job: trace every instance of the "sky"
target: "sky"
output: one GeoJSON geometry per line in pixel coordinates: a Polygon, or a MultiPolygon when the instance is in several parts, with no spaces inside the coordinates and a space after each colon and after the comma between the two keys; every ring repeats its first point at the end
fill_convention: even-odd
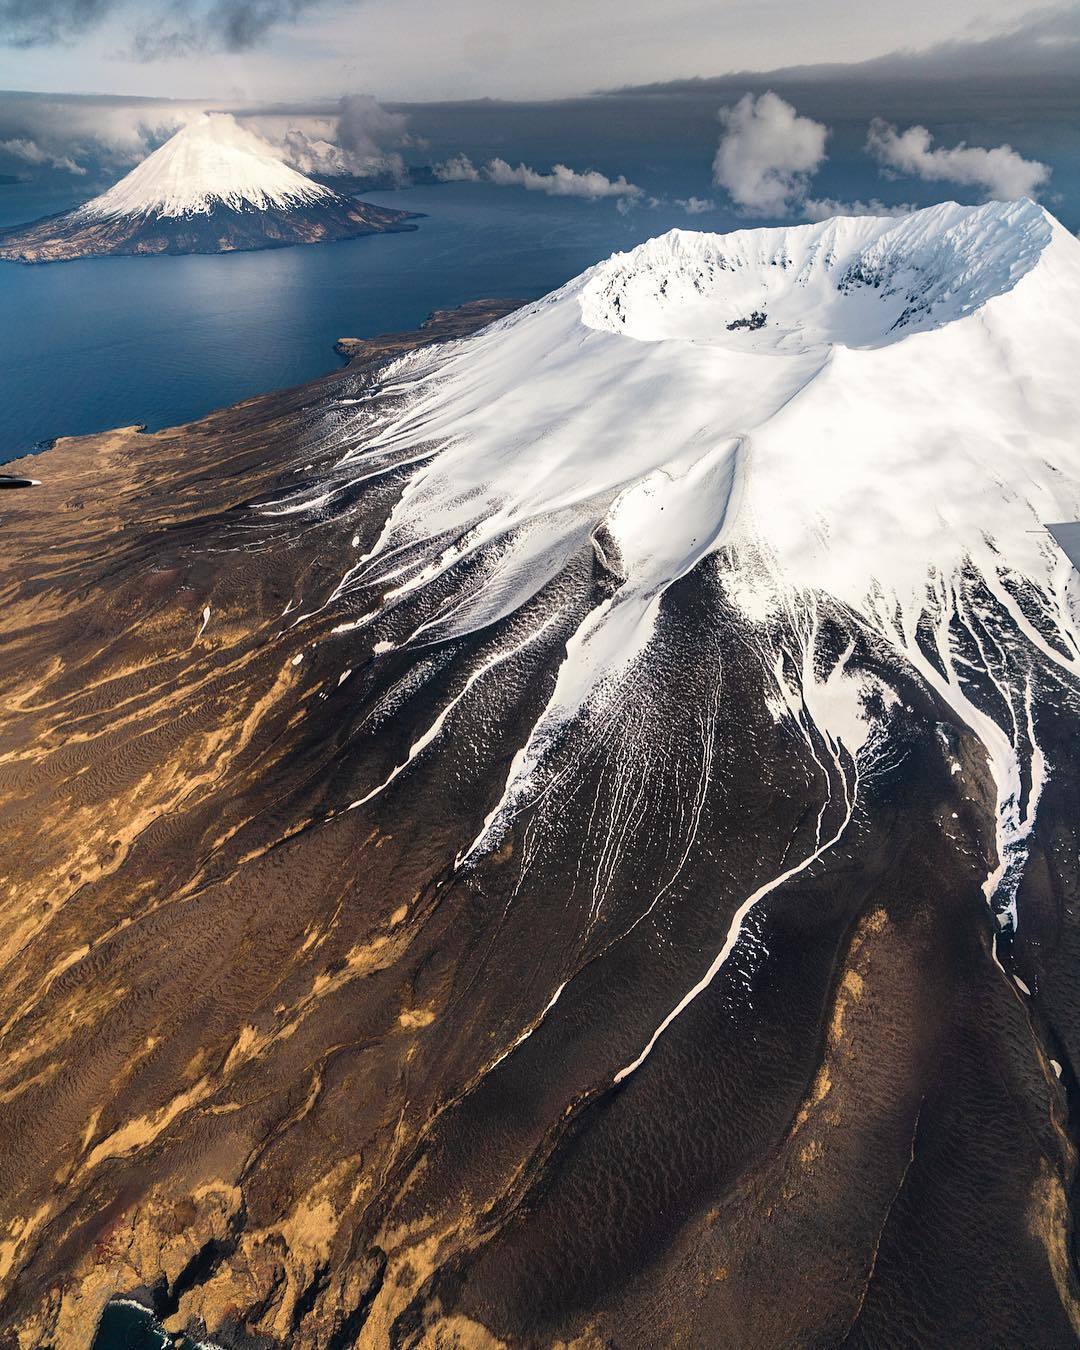
{"type": "Polygon", "coordinates": [[[318,176],[363,178],[357,189],[407,186],[421,165],[427,179],[600,203],[622,213],[676,208],[691,217],[773,221],[908,210],[931,201],[1036,198],[1074,223],[1080,215],[1080,0],[1029,9],[1008,0],[908,0],[904,10],[842,0],[714,0],[550,0],[543,6],[507,0],[242,0],[0,0],[0,183],[39,184],[56,190],[54,199],[20,197],[38,215],[83,201],[121,176],[185,124],[209,111],[234,114],[297,170],[318,176]]]}
{"type": "Polygon", "coordinates": [[[585,0],[275,0],[0,0],[0,88],[34,91],[252,100],[327,97],[362,91],[384,100],[426,101],[484,97],[524,99],[560,97],[631,84],[805,65],[858,62],[907,49],[940,49],[992,40],[1060,12],[1010,0],[908,0],[901,6],[845,0],[585,0]]]}

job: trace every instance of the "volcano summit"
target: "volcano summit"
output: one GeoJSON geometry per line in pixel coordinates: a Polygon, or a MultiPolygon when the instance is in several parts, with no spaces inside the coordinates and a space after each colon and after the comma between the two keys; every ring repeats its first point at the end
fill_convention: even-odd
{"type": "Polygon", "coordinates": [[[314,181],[285,164],[262,139],[225,113],[203,114],[175,134],[109,190],[72,211],[0,232],[0,258],[26,262],[45,262],[111,254],[214,253],[326,241],[412,228],[408,213],[362,203],[314,181]]]}
{"type": "Polygon", "coordinates": [[[7,1148],[0,1159],[1,1327],[21,1345],[85,1345],[110,1299],[133,1296],[193,1340],[305,1350],[453,1346],[945,1350],[986,1345],[1065,1350],[1080,1337],[1076,1245],[1080,1036],[1080,579],[1042,524],[1080,519],[1080,243],[1039,206],[1021,201],[718,235],[673,232],[601,263],[553,294],[466,335],[444,315],[428,334],[366,347],[343,372],[172,431],[61,442],[32,465],[42,484],[4,507],[12,579],[0,621],[6,656],[0,712],[0,828],[7,842],[0,918],[0,1091],[7,1148]]]}

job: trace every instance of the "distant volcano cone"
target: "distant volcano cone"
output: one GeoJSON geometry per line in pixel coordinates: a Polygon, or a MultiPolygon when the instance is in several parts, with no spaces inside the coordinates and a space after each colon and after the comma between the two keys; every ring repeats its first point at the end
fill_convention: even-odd
{"type": "Polygon", "coordinates": [[[54,261],[107,254],[212,253],[348,238],[364,234],[416,228],[406,223],[409,214],[356,201],[310,179],[283,162],[270,145],[226,113],[204,114],[175,134],[111,188],[72,211],[0,232],[0,258],[28,262],[54,261]]]}

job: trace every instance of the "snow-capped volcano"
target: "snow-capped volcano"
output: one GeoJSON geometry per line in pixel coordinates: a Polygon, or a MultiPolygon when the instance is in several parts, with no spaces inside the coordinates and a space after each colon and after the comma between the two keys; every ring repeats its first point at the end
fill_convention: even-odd
{"type": "Polygon", "coordinates": [[[161,218],[206,215],[222,205],[237,211],[280,209],[338,200],[333,190],[317,183],[287,165],[266,142],[227,113],[203,114],[179,131],[106,192],[84,204],[77,213],[87,218],[145,215],[161,218]]]}
{"type": "Polygon", "coordinates": [[[948,203],[901,218],[834,218],[815,225],[747,230],[721,236],[675,230],[607,263],[593,273],[581,301],[587,325],[647,341],[672,337],[729,346],[734,350],[789,351],[817,347],[875,347],[959,318],[1010,286],[1033,265],[1051,238],[1051,220],[1031,202],[972,209],[948,203]]]}
{"type": "Polygon", "coordinates": [[[0,257],[26,261],[49,261],[105,253],[216,252],[314,242],[405,228],[408,214],[359,202],[310,179],[285,163],[270,145],[227,113],[203,114],[177,132],[111,188],[71,212],[0,233],[0,257]]]}
{"type": "Polygon", "coordinates": [[[762,698],[778,719],[795,718],[811,750],[821,738],[850,809],[857,795],[859,755],[896,701],[867,654],[885,652],[982,741],[996,785],[997,861],[983,881],[1004,922],[1013,923],[1019,871],[1046,770],[1033,709],[1044,688],[1080,677],[1076,582],[1067,560],[1040,525],[1080,516],[1080,384],[1080,243],[1038,206],[1026,201],[969,208],[947,203],[901,219],[864,217],[721,236],[674,231],[608,261],[471,340],[401,360],[382,389],[343,416],[350,447],[335,477],[270,508],[279,513],[324,510],[356,483],[402,471],[409,480],[374,544],[345,573],[327,604],[360,606],[352,625],[371,629],[387,649],[463,640],[533,605],[589,546],[609,581],[569,638],[547,707],[520,749],[484,828],[461,849],[461,861],[481,859],[550,783],[552,747],[574,721],[606,716],[652,673],[669,590],[703,565],[739,615],[761,663],[762,698]],[[848,635],[824,665],[819,645],[827,618],[848,635]]]}
{"type": "Polygon", "coordinates": [[[570,1342],[586,1327],[615,1344],[1023,1344],[1036,1306],[1047,1349],[1073,1343],[1052,1253],[1065,1244],[1073,1145],[1052,1131],[1080,1069],[1076,977],[1080,778],[1080,594],[1077,576],[1043,524],[1080,518],[1080,243],[1038,206],[1022,201],[715,236],[675,232],[608,261],[475,336],[352,377],[304,428],[289,486],[258,502],[250,536],[318,554],[269,626],[303,674],[304,724],[328,767],[286,814],[311,835],[310,861],[338,840],[344,869],[377,876],[378,903],[424,914],[406,955],[408,979],[439,990],[432,1041],[440,1118],[388,1233],[425,1209],[469,1235],[429,1256],[407,1318],[434,1339],[457,1315],[503,1344],[570,1342]],[[1062,1169],[1059,1199],[1043,1202],[1034,1128],[1062,1169]],[[394,859],[371,873],[363,851],[378,839],[394,859]],[[678,1331],[655,1320],[662,1305],[678,1306],[678,1331]]]}

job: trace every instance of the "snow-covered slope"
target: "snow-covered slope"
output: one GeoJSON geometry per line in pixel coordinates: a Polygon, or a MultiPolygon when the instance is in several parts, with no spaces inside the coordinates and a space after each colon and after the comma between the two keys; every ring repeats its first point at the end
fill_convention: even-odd
{"type": "Polygon", "coordinates": [[[219,204],[238,210],[265,210],[269,208],[286,208],[336,200],[337,194],[286,165],[266,142],[225,113],[203,114],[176,133],[110,189],[81,206],[79,213],[88,219],[132,215],[168,218],[210,213],[219,204]]]}
{"type": "MultiPolygon", "coordinates": [[[[590,540],[612,585],[571,636],[547,708],[516,757],[485,827],[460,858],[474,861],[495,845],[513,818],[544,789],[546,755],[563,727],[606,706],[645,671],[665,592],[708,557],[753,634],[776,717],[795,716],[854,762],[872,731],[867,703],[882,682],[837,662],[823,671],[815,643],[826,612],[879,643],[982,740],[997,789],[997,862],[985,890],[1007,923],[1045,768],[1031,711],[1036,666],[1073,682],[1080,674],[1076,576],[1041,524],[1080,516],[1080,380],[1080,243],[1038,206],[1027,201],[971,207],[946,204],[899,219],[859,218],[720,236],[675,231],[601,264],[550,296],[462,344],[401,360],[373,404],[361,400],[336,484],[309,489],[271,509],[279,513],[324,508],[353,485],[405,467],[410,477],[376,544],[343,574],[332,602],[363,596],[363,612],[341,629],[376,626],[384,649],[460,638],[515,613],[540,592],[590,540]],[[991,640],[981,631],[992,610],[1001,629],[991,640]],[[394,614],[425,615],[402,630],[394,614]]],[[[854,802],[857,768],[841,775],[854,802]]]]}
{"type": "Polygon", "coordinates": [[[901,218],[836,218],[805,227],[746,230],[723,236],[673,231],[607,263],[581,302],[588,325],[646,340],[681,338],[730,346],[737,350],[791,351],[813,346],[875,347],[962,317],[1010,286],[1032,267],[1051,238],[1051,223],[1033,203],[972,209],[948,203],[901,218]],[[759,329],[747,321],[752,314],[768,315],[768,325],[759,329]]]}

